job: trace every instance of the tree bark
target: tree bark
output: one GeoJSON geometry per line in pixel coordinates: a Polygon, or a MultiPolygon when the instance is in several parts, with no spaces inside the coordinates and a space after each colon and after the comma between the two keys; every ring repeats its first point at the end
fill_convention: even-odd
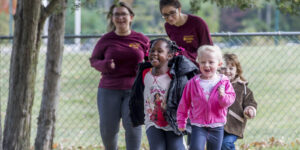
{"type": "Polygon", "coordinates": [[[4,131],[3,146],[3,150],[28,150],[30,147],[31,115],[32,107],[34,96],[34,91],[36,71],[36,67],[38,55],[38,51],[36,42],[38,38],[37,34],[40,15],[41,1],[39,0],[18,0],[16,13],[15,18],[15,28],[13,46],[11,57],[10,71],[9,84],[9,94],[6,114],[4,131]]]}
{"type": "Polygon", "coordinates": [[[56,116],[57,105],[59,97],[61,71],[64,45],[64,39],[65,17],[65,11],[66,1],[62,0],[60,5],[64,7],[63,8],[62,12],[51,16],[49,20],[49,27],[48,31],[49,35],[48,37],[47,54],[44,82],[42,102],[38,119],[38,126],[37,135],[35,141],[35,150],[47,150],[52,149],[55,128],[56,116]]]}
{"type": "Polygon", "coordinates": [[[3,150],[30,150],[31,117],[32,107],[34,99],[34,93],[36,73],[36,68],[38,61],[38,56],[43,26],[46,18],[55,10],[57,6],[56,4],[58,0],[52,0],[47,8],[43,8],[40,0],[18,0],[16,13],[14,17],[15,21],[13,47],[11,55],[9,85],[9,93],[6,113],[4,130],[3,145],[3,150]]]}

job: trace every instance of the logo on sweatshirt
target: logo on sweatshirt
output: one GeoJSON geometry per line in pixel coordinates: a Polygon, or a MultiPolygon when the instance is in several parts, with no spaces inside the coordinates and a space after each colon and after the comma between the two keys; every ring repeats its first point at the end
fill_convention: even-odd
{"type": "Polygon", "coordinates": [[[139,43],[131,43],[130,42],[129,47],[136,49],[139,49],[140,45],[139,43]]]}
{"type": "Polygon", "coordinates": [[[186,35],[183,37],[183,41],[185,41],[187,43],[192,43],[192,42],[194,39],[194,35],[186,35]]]}

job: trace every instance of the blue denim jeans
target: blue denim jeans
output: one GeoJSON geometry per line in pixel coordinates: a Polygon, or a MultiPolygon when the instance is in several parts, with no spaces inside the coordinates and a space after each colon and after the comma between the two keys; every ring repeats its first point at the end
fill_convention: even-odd
{"type": "Polygon", "coordinates": [[[153,126],[152,126],[148,128],[146,132],[149,144],[150,150],[185,150],[185,147],[183,143],[183,136],[179,136],[177,135],[172,131],[165,131],[161,129],[159,129],[153,126]]]}
{"type": "Polygon", "coordinates": [[[140,148],[142,134],[142,130],[141,126],[137,127],[133,127],[129,114],[129,106],[130,90],[114,90],[99,88],[97,97],[98,101],[98,109],[100,117],[100,132],[103,144],[106,150],[117,150],[118,136],[119,129],[120,125],[120,121],[122,118],[122,124],[125,130],[126,150],[139,150],[140,148]]]}
{"type": "Polygon", "coordinates": [[[193,126],[192,124],[192,132],[191,137],[190,150],[203,150],[205,149],[205,145],[206,143],[207,150],[220,150],[221,148],[223,138],[224,128],[223,126],[221,127],[212,128],[208,127],[201,127],[193,126]]]}
{"type": "Polygon", "coordinates": [[[235,144],[234,144],[237,140],[237,136],[232,134],[230,134],[226,132],[224,132],[224,136],[222,144],[222,146],[221,150],[235,150],[235,144]]]}

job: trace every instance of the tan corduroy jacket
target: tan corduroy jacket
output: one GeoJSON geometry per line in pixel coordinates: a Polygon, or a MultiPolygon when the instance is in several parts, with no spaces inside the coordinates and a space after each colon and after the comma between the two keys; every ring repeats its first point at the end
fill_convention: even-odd
{"type": "Polygon", "coordinates": [[[254,110],[255,114],[254,116],[256,115],[257,103],[255,100],[252,92],[247,86],[248,83],[243,81],[238,78],[233,82],[232,83],[234,89],[236,94],[236,98],[234,103],[228,108],[227,118],[227,122],[224,128],[224,130],[228,133],[236,135],[239,138],[243,138],[243,135],[247,120],[246,116],[244,114],[244,110],[248,107],[249,107],[254,110]]]}

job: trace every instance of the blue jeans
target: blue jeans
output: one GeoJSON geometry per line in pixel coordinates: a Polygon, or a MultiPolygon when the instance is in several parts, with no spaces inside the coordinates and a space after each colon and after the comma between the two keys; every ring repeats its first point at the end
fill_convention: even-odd
{"type": "Polygon", "coordinates": [[[199,127],[192,125],[192,132],[191,137],[190,150],[204,150],[205,148],[205,144],[207,144],[207,150],[220,150],[221,148],[224,130],[224,126],[220,127],[213,128],[207,127],[199,127]]]}
{"type": "Polygon", "coordinates": [[[165,131],[161,129],[159,129],[153,126],[152,126],[148,128],[146,132],[149,144],[150,150],[185,150],[185,147],[183,143],[183,136],[179,136],[177,135],[172,131],[165,131]]]}
{"type": "Polygon", "coordinates": [[[98,101],[98,109],[100,117],[100,132],[103,144],[106,150],[117,150],[118,135],[121,117],[122,119],[122,124],[125,130],[126,150],[139,150],[140,148],[142,134],[142,130],[141,126],[137,127],[133,127],[129,114],[129,106],[130,90],[114,90],[99,88],[97,97],[98,101]]]}
{"type": "Polygon", "coordinates": [[[224,136],[222,144],[222,146],[221,150],[235,150],[235,144],[234,144],[237,140],[237,136],[232,134],[230,134],[226,132],[224,132],[224,136]]]}

